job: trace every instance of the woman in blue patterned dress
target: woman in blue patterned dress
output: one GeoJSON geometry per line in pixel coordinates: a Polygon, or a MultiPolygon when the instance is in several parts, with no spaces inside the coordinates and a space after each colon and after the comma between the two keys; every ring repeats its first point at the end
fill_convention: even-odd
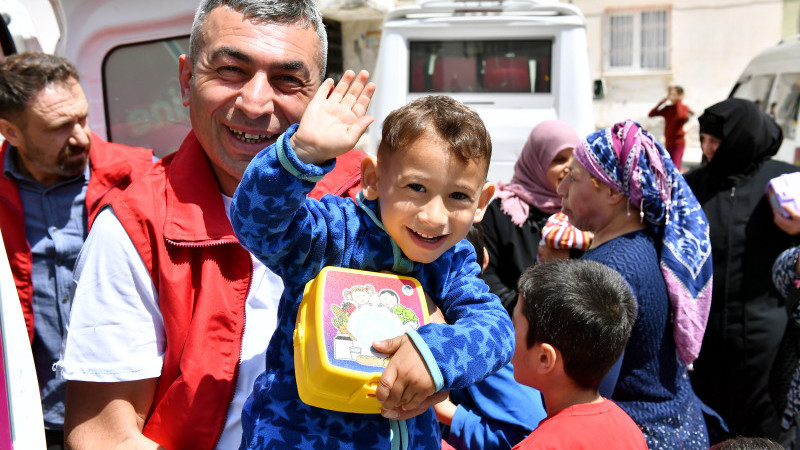
{"type": "Polygon", "coordinates": [[[686,370],[698,354],[710,305],[712,271],[707,221],[701,207],[661,145],[635,122],[627,121],[591,134],[575,148],[569,174],[559,185],[558,192],[562,198],[562,207],[572,224],[585,231],[594,232],[594,241],[582,258],[598,261],[616,270],[626,279],[637,298],[639,312],[628,344],[622,357],[601,386],[601,393],[608,396],[627,412],[641,428],[650,448],[708,448],[709,440],[701,403],[692,390],[686,370]]]}

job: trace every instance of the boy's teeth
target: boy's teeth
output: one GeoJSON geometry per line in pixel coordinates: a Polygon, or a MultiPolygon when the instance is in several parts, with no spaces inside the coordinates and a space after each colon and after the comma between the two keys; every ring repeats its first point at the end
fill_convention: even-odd
{"type": "Polygon", "coordinates": [[[416,231],[414,231],[417,235],[424,239],[429,239],[427,240],[435,239],[439,237],[439,235],[427,235],[427,234],[416,231]]]}

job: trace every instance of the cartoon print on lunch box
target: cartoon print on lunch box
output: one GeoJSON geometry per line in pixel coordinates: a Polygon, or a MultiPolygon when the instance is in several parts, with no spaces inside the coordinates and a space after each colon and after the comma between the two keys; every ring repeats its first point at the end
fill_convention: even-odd
{"type": "MultiPolygon", "coordinates": [[[[415,330],[427,321],[427,309],[421,289],[417,289],[416,280],[384,274],[361,274],[357,277],[343,273],[333,277],[329,273],[323,289],[341,293],[338,304],[335,297],[330,299],[330,308],[324,308],[324,337],[330,363],[343,368],[365,370],[364,366],[382,369],[388,364],[390,356],[373,350],[372,343],[377,340],[392,338],[403,334],[408,330],[415,330]],[[374,276],[375,280],[366,280],[374,276]]],[[[323,298],[329,297],[323,293],[323,298]]]]}

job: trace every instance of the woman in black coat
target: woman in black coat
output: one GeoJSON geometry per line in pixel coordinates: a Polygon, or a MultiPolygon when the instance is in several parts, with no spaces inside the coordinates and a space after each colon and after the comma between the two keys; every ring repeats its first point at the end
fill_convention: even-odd
{"type": "Polygon", "coordinates": [[[769,437],[785,445],[790,444],[794,430],[782,431],[780,425],[781,411],[777,411],[768,394],[769,369],[772,365],[787,322],[784,300],[771,282],[771,269],[776,257],[798,239],[777,228],[765,191],[768,182],[774,177],[800,169],[796,166],[770,159],[778,150],[782,141],[781,129],[752,102],[739,99],[728,99],[708,108],[699,119],[704,165],[686,175],[686,180],[701,204],[709,222],[714,274],[711,310],[700,354],[691,377],[696,394],[727,421],[732,435],[769,437]]]}

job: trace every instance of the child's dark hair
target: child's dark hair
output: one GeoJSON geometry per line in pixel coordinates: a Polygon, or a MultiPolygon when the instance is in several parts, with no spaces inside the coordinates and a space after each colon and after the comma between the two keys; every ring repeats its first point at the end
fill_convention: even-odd
{"type": "Polygon", "coordinates": [[[477,262],[480,267],[483,267],[484,261],[484,235],[482,226],[480,222],[476,223],[473,223],[470,228],[466,237],[467,241],[471,243],[475,249],[476,257],[477,262]]]}
{"type": "Polygon", "coordinates": [[[425,138],[426,134],[434,134],[448,144],[450,152],[464,162],[474,158],[484,161],[487,171],[492,151],[491,140],[482,120],[473,110],[448,96],[435,95],[420,98],[391,112],[384,121],[382,127],[382,138],[378,150],[379,161],[382,153],[389,151],[397,151],[408,147],[418,139],[425,138]]]}
{"type": "Polygon", "coordinates": [[[619,273],[597,262],[586,260],[558,260],[534,265],[523,273],[519,281],[520,302],[523,314],[528,321],[527,347],[539,343],[548,343],[558,349],[562,355],[566,374],[583,388],[597,388],[602,379],[621,355],[626,345],[636,318],[637,303],[628,285],[619,273]]]}
{"type": "Polygon", "coordinates": [[[731,438],[713,445],[709,450],[782,450],[783,446],[768,438],[756,437],[741,437],[731,438]]]}

